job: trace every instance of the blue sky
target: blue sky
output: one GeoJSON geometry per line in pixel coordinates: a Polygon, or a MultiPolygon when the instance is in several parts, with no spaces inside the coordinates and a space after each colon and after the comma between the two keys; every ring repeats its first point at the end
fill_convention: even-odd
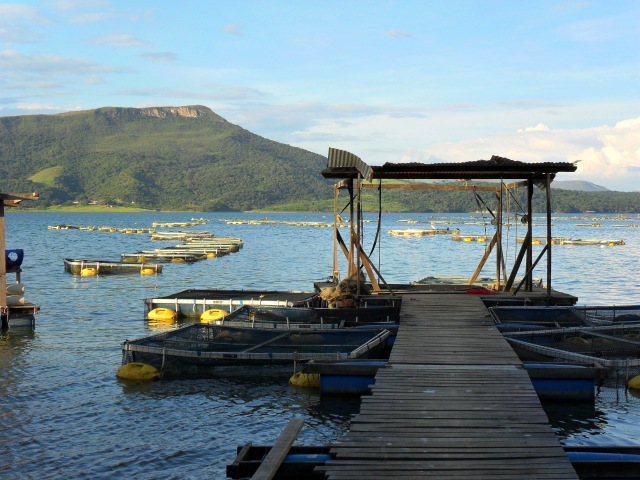
{"type": "Polygon", "coordinates": [[[47,0],[0,4],[0,116],[47,114],[109,106],[127,107],[205,105],[229,121],[263,137],[326,155],[329,147],[349,150],[371,165],[402,161],[435,162],[471,161],[499,155],[522,161],[579,161],[577,173],[558,178],[562,180],[586,180],[616,190],[640,190],[640,0],[577,1],[516,0],[504,1],[348,1],[171,1],[47,0]]]}

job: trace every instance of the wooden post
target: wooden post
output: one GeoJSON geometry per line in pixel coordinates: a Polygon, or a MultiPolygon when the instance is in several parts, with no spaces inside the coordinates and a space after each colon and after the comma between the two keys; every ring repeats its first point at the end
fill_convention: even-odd
{"type": "Polygon", "coordinates": [[[5,317],[8,318],[8,313],[9,309],[7,303],[7,295],[6,290],[7,286],[6,279],[7,270],[6,259],[6,245],[5,236],[6,232],[5,225],[5,205],[12,206],[17,206],[23,200],[36,200],[39,198],[38,193],[24,194],[6,194],[0,192],[0,319],[2,319],[2,327],[7,327],[9,323],[5,323],[5,317]]]}
{"type": "Polygon", "coordinates": [[[5,232],[4,200],[0,194],[0,318],[2,318],[2,325],[4,328],[4,316],[8,314],[6,287],[6,255],[5,232]]]}
{"type": "Polygon", "coordinates": [[[527,182],[527,234],[529,238],[529,244],[526,253],[526,261],[525,266],[526,272],[531,272],[531,274],[526,277],[527,279],[525,287],[525,291],[533,291],[533,282],[532,265],[533,257],[532,216],[532,200],[534,187],[533,182],[530,178],[527,182]]]}
{"type": "Polygon", "coordinates": [[[363,230],[361,196],[361,191],[362,177],[359,173],[356,184],[357,196],[356,239],[357,256],[356,257],[356,291],[358,296],[361,292],[360,275],[361,269],[363,264],[360,256],[361,246],[363,242],[363,237],[364,233],[363,230]]]}
{"type": "Polygon", "coordinates": [[[500,192],[496,192],[497,205],[496,212],[496,245],[496,289],[501,290],[501,268],[503,263],[502,252],[502,218],[503,220],[502,211],[502,182],[500,192]]]}
{"type": "Polygon", "coordinates": [[[334,282],[338,282],[339,280],[338,251],[339,222],[338,205],[339,189],[337,185],[334,185],[334,239],[333,262],[333,278],[334,282]]]}
{"type": "Polygon", "coordinates": [[[551,173],[546,173],[546,198],[547,220],[547,291],[547,304],[551,306],[551,290],[552,286],[551,281],[552,246],[551,225],[551,173]]]}
{"type": "Polygon", "coordinates": [[[349,204],[350,214],[350,223],[349,227],[350,231],[349,240],[350,240],[349,247],[348,271],[347,276],[348,278],[355,273],[355,260],[356,252],[355,254],[354,233],[354,200],[353,179],[349,179],[348,182],[349,204]]]}
{"type": "MultiPolygon", "coordinates": [[[[530,252],[531,242],[531,235],[529,230],[524,239],[523,244],[514,263],[511,273],[505,285],[505,291],[509,291],[511,288],[515,280],[515,278],[519,269],[523,258],[526,252],[530,252]]],[[[529,275],[529,271],[531,267],[527,267],[525,275],[525,282],[529,275]]]]}

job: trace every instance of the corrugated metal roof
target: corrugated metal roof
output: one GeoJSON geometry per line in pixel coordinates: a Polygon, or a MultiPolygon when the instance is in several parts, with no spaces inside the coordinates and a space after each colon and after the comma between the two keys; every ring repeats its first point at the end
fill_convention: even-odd
{"type": "Polygon", "coordinates": [[[329,148],[328,160],[328,164],[327,168],[342,172],[348,175],[348,173],[355,174],[359,172],[364,179],[371,180],[372,173],[372,169],[356,155],[346,151],[333,148],[329,148]]]}
{"type": "MultiPolygon", "coordinates": [[[[577,167],[572,163],[554,163],[550,162],[532,163],[521,162],[498,156],[492,156],[490,160],[480,160],[467,162],[427,164],[421,163],[386,163],[381,166],[371,166],[373,179],[463,179],[467,180],[478,179],[540,179],[545,178],[548,172],[553,178],[557,172],[574,172],[577,167]]],[[[321,174],[326,178],[354,178],[358,175],[356,169],[343,166],[333,167],[329,161],[328,167],[321,174]]]]}

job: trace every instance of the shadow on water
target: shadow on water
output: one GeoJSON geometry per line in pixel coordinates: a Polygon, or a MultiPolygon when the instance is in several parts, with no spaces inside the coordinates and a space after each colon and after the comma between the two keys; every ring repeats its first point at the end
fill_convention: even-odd
{"type": "Polygon", "coordinates": [[[551,425],[563,444],[570,445],[582,445],[635,446],[640,445],[640,437],[637,427],[638,418],[637,413],[640,406],[640,391],[629,389],[624,386],[600,386],[596,388],[595,404],[585,403],[558,403],[544,402],[543,406],[551,425]]]}

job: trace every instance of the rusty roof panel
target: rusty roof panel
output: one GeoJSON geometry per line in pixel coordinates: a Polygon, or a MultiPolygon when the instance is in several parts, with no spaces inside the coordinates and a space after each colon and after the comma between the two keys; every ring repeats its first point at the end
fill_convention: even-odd
{"type": "MultiPolygon", "coordinates": [[[[577,169],[575,163],[554,163],[550,162],[532,163],[521,162],[498,156],[492,156],[490,160],[480,160],[467,162],[427,164],[421,163],[386,163],[381,166],[374,166],[370,167],[373,172],[372,178],[381,179],[515,179],[538,179],[545,178],[548,173],[553,178],[557,172],[573,172],[577,169]]],[[[326,178],[356,178],[358,173],[355,169],[344,166],[336,168],[329,165],[321,174],[326,178]]]]}

